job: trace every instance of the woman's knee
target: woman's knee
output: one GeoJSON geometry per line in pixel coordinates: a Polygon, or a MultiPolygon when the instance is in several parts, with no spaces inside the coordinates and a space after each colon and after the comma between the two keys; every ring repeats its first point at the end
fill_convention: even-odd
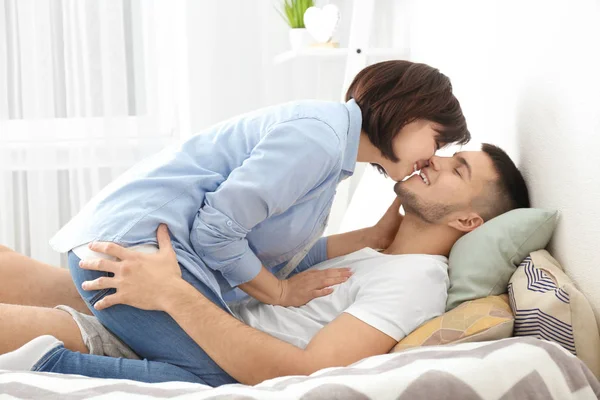
{"type": "Polygon", "coordinates": [[[13,252],[15,251],[5,246],[1,245],[0,246],[0,253],[9,252],[13,252]]]}

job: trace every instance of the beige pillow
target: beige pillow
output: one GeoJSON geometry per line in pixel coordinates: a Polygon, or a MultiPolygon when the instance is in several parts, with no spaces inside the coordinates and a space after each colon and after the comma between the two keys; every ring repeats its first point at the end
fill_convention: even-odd
{"type": "Polygon", "coordinates": [[[508,290],[512,308],[515,315],[515,336],[531,336],[556,342],[582,360],[596,376],[600,378],[600,336],[594,314],[590,305],[582,293],[578,290],[559,264],[546,250],[540,250],[530,254],[520,265],[510,279],[508,290]]]}
{"type": "Polygon", "coordinates": [[[499,295],[468,301],[438,317],[431,320],[422,325],[403,339],[393,348],[392,353],[410,348],[421,346],[440,345],[444,344],[486,341],[502,339],[512,336],[513,326],[513,316],[508,301],[508,295],[499,295]]]}

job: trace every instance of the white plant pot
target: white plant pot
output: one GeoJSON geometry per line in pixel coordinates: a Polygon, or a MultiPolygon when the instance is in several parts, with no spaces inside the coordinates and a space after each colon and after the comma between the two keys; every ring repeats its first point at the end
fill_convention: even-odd
{"type": "Polygon", "coordinates": [[[309,33],[306,28],[295,28],[289,30],[289,37],[290,43],[292,50],[297,51],[310,46],[314,41],[309,33]]]}

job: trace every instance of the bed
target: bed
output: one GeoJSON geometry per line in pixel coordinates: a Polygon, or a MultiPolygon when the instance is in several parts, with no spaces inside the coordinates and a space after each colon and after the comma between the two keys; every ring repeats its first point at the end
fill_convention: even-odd
{"type": "Polygon", "coordinates": [[[532,338],[511,338],[496,341],[427,347],[369,358],[344,368],[331,368],[319,371],[310,376],[286,377],[269,380],[253,387],[238,384],[212,388],[203,385],[177,382],[149,384],[123,380],[94,379],[80,376],[37,373],[0,372],[0,398],[73,400],[87,398],[181,399],[185,398],[204,399],[234,398],[239,399],[412,399],[535,399],[595,399],[600,397],[600,384],[580,360],[556,344],[532,338]]]}

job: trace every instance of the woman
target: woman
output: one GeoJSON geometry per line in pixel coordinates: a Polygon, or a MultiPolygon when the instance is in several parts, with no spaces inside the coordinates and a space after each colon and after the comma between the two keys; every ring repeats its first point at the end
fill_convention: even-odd
{"type": "MultiPolygon", "coordinates": [[[[82,297],[100,321],[143,358],[176,365],[199,377],[199,381],[215,385],[233,381],[164,313],[117,305],[103,311],[103,300],[115,290],[109,289],[88,292],[81,289],[82,283],[103,276],[101,272],[80,269],[81,260],[102,256],[89,250],[93,241],[112,242],[141,251],[154,251],[158,224],[167,223],[184,279],[215,303],[228,311],[225,300],[233,298],[232,291],[236,287],[261,302],[285,306],[298,306],[331,292],[330,286],[344,282],[350,275],[344,268],[315,274],[301,274],[309,267],[326,259],[349,253],[364,247],[386,247],[393,238],[397,225],[389,221],[368,232],[358,231],[339,237],[318,239],[324,230],[337,184],[353,174],[356,162],[369,162],[396,181],[401,180],[417,169],[442,146],[451,143],[465,143],[470,139],[465,120],[448,78],[429,66],[405,61],[390,61],[369,66],[359,73],[349,88],[345,104],[317,101],[296,102],[261,110],[222,123],[137,165],[105,189],[50,241],[57,251],[68,252],[71,275],[82,297]]],[[[62,372],[60,362],[53,363],[53,371],[62,372]]],[[[74,364],[65,360],[65,371],[74,364]]]]}

